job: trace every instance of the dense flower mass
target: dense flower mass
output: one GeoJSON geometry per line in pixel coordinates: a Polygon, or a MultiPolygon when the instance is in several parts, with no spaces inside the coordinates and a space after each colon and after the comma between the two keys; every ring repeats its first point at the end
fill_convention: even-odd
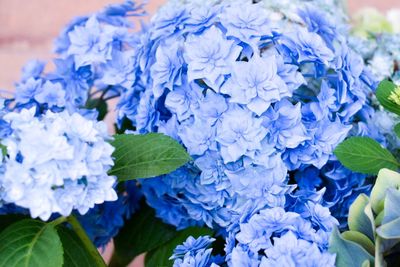
{"type": "MultiPolygon", "coordinates": [[[[182,142],[195,161],[168,175],[154,179],[141,181],[143,192],[148,202],[163,220],[180,228],[203,224],[228,230],[226,256],[228,263],[232,257],[247,261],[248,266],[261,263],[268,267],[281,258],[281,251],[290,250],[287,261],[294,265],[302,263],[295,248],[283,248],[285,241],[295,239],[313,262],[324,261],[327,267],[334,264],[334,258],[325,252],[330,231],[337,222],[329,213],[337,214],[340,224],[346,216],[350,204],[357,194],[370,190],[363,175],[353,174],[340,165],[333,155],[334,148],[350,134],[364,134],[369,130],[364,113],[370,112],[368,96],[376,81],[364,67],[363,59],[348,46],[345,36],[346,28],[328,12],[320,11],[300,0],[295,8],[283,8],[284,3],[241,1],[170,1],[154,17],[149,25],[139,35],[140,42],[134,56],[134,68],[135,78],[133,86],[123,91],[118,107],[120,123],[125,118],[131,119],[138,133],[162,132],[182,142]]],[[[193,262],[199,260],[191,254],[193,262]]]]}
{"type": "Polygon", "coordinates": [[[351,135],[367,135],[392,148],[398,140],[390,136],[394,122],[388,113],[376,109],[377,105],[370,96],[376,85],[375,75],[381,78],[389,74],[400,82],[395,63],[400,60],[400,52],[389,45],[399,36],[382,36],[383,42],[372,45],[358,39],[348,40],[344,13],[337,0],[209,0],[170,0],[140,32],[132,32],[133,25],[127,17],[144,15],[143,5],[128,0],[123,4],[111,5],[99,13],[74,19],[56,40],[55,70],[44,74],[45,64],[34,60],[24,67],[21,81],[17,83],[15,98],[0,102],[0,144],[2,148],[0,172],[0,213],[23,213],[46,220],[53,216],[74,214],[96,246],[105,246],[139,207],[142,196],[162,220],[180,230],[192,226],[207,226],[215,231],[214,239],[208,236],[190,237],[175,249],[171,258],[175,266],[335,266],[335,256],[327,251],[330,233],[337,226],[345,228],[350,204],[361,193],[368,193],[370,189],[366,175],[354,173],[342,166],[333,153],[336,146],[351,135]],[[116,185],[116,178],[107,174],[113,165],[111,139],[107,132],[99,105],[120,95],[117,110],[119,131],[138,134],[157,132],[171,136],[183,145],[194,160],[171,173],[151,179],[141,179],[116,185]],[[378,68],[384,61],[394,62],[387,69],[378,68]],[[372,71],[365,67],[363,57],[371,67],[372,71]]]}
{"type": "Polygon", "coordinates": [[[70,115],[67,111],[56,113],[50,111],[35,117],[36,110],[33,108],[5,114],[2,119],[4,127],[9,129],[8,135],[3,137],[0,143],[7,148],[7,156],[3,158],[3,163],[0,178],[0,200],[6,203],[11,203],[29,210],[32,217],[47,220],[54,212],[66,216],[76,209],[83,215],[96,204],[116,200],[117,195],[113,187],[116,180],[114,176],[108,176],[107,172],[113,164],[111,156],[114,148],[107,142],[109,138],[105,124],[101,122],[93,122],[76,113],[70,115]]]}
{"type": "Polygon", "coordinates": [[[213,261],[211,256],[212,248],[207,248],[215,239],[207,236],[203,236],[196,239],[190,236],[182,245],[179,245],[175,248],[174,253],[170,259],[174,260],[174,267],[187,266],[217,266],[213,261]]]}
{"type": "MultiPolygon", "coordinates": [[[[32,132],[41,135],[41,141],[53,131],[48,124],[47,116],[59,117],[56,122],[64,121],[67,132],[54,132],[59,139],[66,138],[67,145],[57,150],[60,154],[63,148],[68,149],[62,158],[51,159],[39,168],[53,167],[41,175],[43,181],[31,188],[31,180],[36,181],[37,174],[30,173],[27,182],[21,177],[23,188],[15,188],[12,190],[24,190],[25,199],[14,201],[1,199],[4,195],[2,187],[0,191],[0,213],[31,213],[32,217],[48,218],[49,214],[59,214],[66,215],[71,213],[71,209],[77,210],[75,214],[96,246],[105,246],[118,232],[124,222],[137,208],[141,194],[137,189],[135,183],[126,184],[118,193],[118,200],[114,202],[106,202],[117,199],[115,191],[115,178],[106,175],[112,165],[111,146],[107,143],[110,139],[106,132],[104,123],[97,123],[95,119],[106,115],[100,114],[90,105],[118,96],[120,89],[131,86],[134,79],[132,49],[136,42],[132,35],[127,32],[134,26],[128,17],[144,15],[143,6],[132,1],[126,1],[121,4],[110,5],[103,10],[90,16],[80,17],[72,21],[55,41],[55,51],[58,57],[54,60],[55,70],[49,73],[44,73],[45,63],[34,59],[23,68],[21,80],[17,84],[14,99],[6,100],[4,113],[12,111],[26,113],[28,108],[35,117],[36,125],[30,125],[32,132]],[[81,124],[87,127],[88,134],[97,133],[96,141],[67,136],[68,128],[85,131],[81,124]],[[33,131],[36,126],[42,127],[46,132],[33,131]],[[70,177],[68,173],[74,168],[76,173],[70,177]],[[36,199],[38,195],[50,196],[46,198],[36,199]],[[35,190],[35,194],[30,197],[28,191],[35,190]],[[70,113],[76,119],[67,119],[70,113]],[[74,154],[74,159],[69,158],[72,150],[74,154]],[[54,175],[45,179],[44,174],[54,175]],[[53,181],[58,174],[59,181],[53,181]],[[51,204],[41,205],[41,201],[51,204]],[[84,155],[92,150],[93,154],[84,155]],[[58,169],[56,164],[63,163],[58,169]],[[102,157],[97,159],[92,157],[102,157]]],[[[0,119],[1,139],[8,137],[13,131],[8,122],[0,119]]],[[[37,143],[34,147],[30,146],[23,149],[41,150],[46,143],[37,143]]],[[[3,164],[5,169],[11,160],[7,159],[3,164]]],[[[34,167],[30,172],[37,171],[34,167]]],[[[20,161],[19,165],[27,163],[20,161]]]]}

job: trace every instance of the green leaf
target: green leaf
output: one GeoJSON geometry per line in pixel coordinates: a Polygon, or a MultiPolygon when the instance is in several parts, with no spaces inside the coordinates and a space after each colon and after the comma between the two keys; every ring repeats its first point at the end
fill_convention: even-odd
{"type": "Polygon", "coordinates": [[[400,123],[396,124],[394,127],[394,131],[398,138],[400,138],[400,123]]]}
{"type": "Polygon", "coordinates": [[[362,173],[371,174],[377,174],[381,168],[386,168],[394,170],[398,168],[399,164],[392,154],[386,149],[382,147],[379,143],[372,139],[367,137],[352,137],[339,144],[336,148],[334,152],[337,157],[344,166],[353,171],[362,173]]]}
{"type": "Polygon", "coordinates": [[[370,199],[372,208],[376,214],[378,214],[383,210],[384,206],[384,199],[386,195],[386,192],[388,188],[399,188],[400,186],[400,174],[394,171],[387,169],[383,169],[379,171],[375,184],[371,192],[370,199]]]}
{"type": "Polygon", "coordinates": [[[116,175],[120,181],[124,181],[139,178],[147,178],[169,173],[188,162],[191,159],[184,148],[180,145],[172,138],[162,134],[152,133],[144,135],[135,135],[131,134],[115,135],[115,140],[111,143],[115,148],[113,155],[115,159],[115,165],[109,172],[110,175],[116,175]]]}
{"type": "Polygon", "coordinates": [[[377,226],[381,225],[384,217],[384,210],[383,210],[376,216],[375,221],[375,226],[377,226]]]}
{"type": "Polygon", "coordinates": [[[366,260],[367,261],[364,261],[361,267],[370,267],[371,265],[370,261],[366,260]]]}
{"type": "Polygon", "coordinates": [[[98,115],[97,120],[101,121],[102,120],[104,119],[108,112],[108,105],[106,101],[104,99],[100,98],[95,98],[93,99],[88,99],[88,100],[85,107],[88,109],[95,109],[98,111],[98,115]]]}
{"type": "Polygon", "coordinates": [[[362,233],[355,231],[346,231],[342,233],[342,237],[347,240],[352,241],[360,245],[367,251],[372,255],[374,255],[375,251],[375,247],[374,244],[369,237],[368,237],[362,233]]]}
{"type": "Polygon", "coordinates": [[[7,147],[5,145],[1,144],[0,145],[0,149],[3,157],[7,155],[8,151],[7,152],[7,147]]]}
{"type": "Polygon", "coordinates": [[[145,267],[151,267],[158,266],[156,267],[172,266],[172,261],[168,259],[171,257],[176,246],[182,244],[189,236],[193,236],[195,238],[205,235],[212,235],[212,230],[207,228],[191,227],[177,233],[177,234],[174,238],[163,245],[153,250],[146,254],[145,263],[145,267]]]}
{"type": "Polygon", "coordinates": [[[369,200],[368,196],[364,194],[360,194],[352,204],[349,209],[348,222],[349,229],[352,231],[356,231],[362,233],[367,236],[372,240],[374,240],[374,234],[372,225],[370,220],[364,211],[369,202],[369,200]]]}
{"type": "Polygon", "coordinates": [[[3,267],[37,267],[56,267],[63,266],[63,248],[59,237],[53,225],[38,221],[29,219],[25,219],[9,226],[0,235],[0,266],[3,267]]]}
{"type": "Polygon", "coordinates": [[[396,103],[393,101],[389,99],[390,95],[394,92],[396,88],[395,84],[387,80],[383,80],[379,85],[376,92],[376,96],[381,105],[386,109],[398,115],[400,115],[400,106],[396,103]]]}
{"type": "Polygon", "coordinates": [[[164,244],[176,236],[177,232],[175,228],[162,222],[161,220],[155,217],[154,210],[147,206],[144,206],[132,216],[130,220],[124,224],[124,226],[119,233],[114,239],[114,253],[112,257],[112,262],[111,266],[125,266],[137,256],[145,252],[150,251],[164,244]]]}
{"type": "Polygon", "coordinates": [[[330,239],[329,252],[336,254],[336,267],[347,267],[352,266],[356,267],[361,266],[366,263],[365,262],[367,259],[372,265],[374,261],[374,257],[370,254],[361,246],[355,242],[344,239],[340,234],[336,227],[332,232],[330,239]]]}
{"type": "Polygon", "coordinates": [[[58,225],[56,229],[58,233],[60,239],[64,250],[64,265],[62,266],[69,267],[91,267],[98,266],[97,262],[93,258],[84,246],[82,242],[76,234],[76,233],[68,228],[61,225],[58,225]]]}

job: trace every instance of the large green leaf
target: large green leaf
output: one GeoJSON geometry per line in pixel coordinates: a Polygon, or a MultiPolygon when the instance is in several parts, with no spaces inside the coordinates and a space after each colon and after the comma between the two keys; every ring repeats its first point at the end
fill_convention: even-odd
{"type": "Polygon", "coordinates": [[[400,138],[400,123],[396,124],[394,127],[394,131],[398,138],[400,138]]]}
{"type": "Polygon", "coordinates": [[[142,253],[150,251],[164,244],[176,236],[177,232],[175,228],[162,222],[160,219],[156,218],[153,209],[147,206],[144,206],[136,213],[132,217],[124,226],[119,233],[114,239],[114,243],[115,249],[112,258],[112,262],[111,266],[125,266],[137,256],[142,253]]]}
{"type": "Polygon", "coordinates": [[[397,86],[393,83],[387,80],[383,80],[379,85],[376,92],[376,96],[381,105],[386,109],[398,115],[400,115],[400,105],[399,105],[392,100],[391,101],[390,97],[395,91],[397,86]]]}
{"type": "Polygon", "coordinates": [[[131,134],[115,135],[115,138],[112,144],[115,148],[113,155],[115,159],[115,165],[110,171],[110,175],[116,175],[120,181],[131,180],[131,179],[152,177],[168,173],[176,169],[186,163],[191,159],[183,147],[174,140],[166,135],[154,133],[143,135],[135,135],[131,134]]]}
{"type": "Polygon", "coordinates": [[[30,219],[26,219],[11,225],[4,230],[0,235],[0,267],[59,267],[63,266],[63,248],[59,237],[53,225],[30,219]]]}
{"type": "Polygon", "coordinates": [[[382,147],[379,143],[372,139],[367,137],[352,137],[339,144],[336,148],[334,152],[337,157],[344,166],[353,171],[362,173],[371,174],[377,174],[381,168],[386,168],[394,170],[398,168],[399,164],[392,154],[386,149],[382,147]]]}
{"type": "Polygon", "coordinates": [[[370,254],[360,245],[352,241],[347,240],[342,237],[336,227],[332,232],[330,239],[329,252],[336,254],[336,267],[350,267],[348,266],[356,267],[363,266],[367,260],[373,264],[375,258],[370,254]]]}
{"type": "Polygon", "coordinates": [[[400,174],[394,171],[387,169],[383,169],[379,171],[375,184],[371,192],[370,199],[372,208],[376,214],[378,214],[383,210],[384,206],[384,200],[388,188],[399,188],[400,186],[400,174]]]}
{"type": "Polygon", "coordinates": [[[374,240],[374,234],[372,225],[370,220],[364,211],[369,202],[369,200],[368,196],[364,194],[360,194],[352,204],[349,209],[348,222],[349,229],[352,231],[356,231],[362,233],[367,236],[368,236],[369,239],[374,240]]]}
{"type": "MultiPolygon", "coordinates": [[[[99,266],[97,262],[93,259],[90,253],[89,253],[80,239],[76,234],[76,233],[68,228],[61,225],[58,225],[56,229],[61,240],[64,251],[64,267],[94,267],[99,266]]],[[[100,266],[105,266],[104,264],[100,266]]]]}
{"type": "Polygon", "coordinates": [[[207,235],[212,235],[212,230],[207,228],[191,227],[177,233],[177,234],[174,238],[163,245],[148,253],[147,254],[145,260],[145,267],[163,267],[172,266],[173,262],[169,258],[171,257],[176,246],[182,244],[190,235],[196,238],[200,236],[207,235]]]}

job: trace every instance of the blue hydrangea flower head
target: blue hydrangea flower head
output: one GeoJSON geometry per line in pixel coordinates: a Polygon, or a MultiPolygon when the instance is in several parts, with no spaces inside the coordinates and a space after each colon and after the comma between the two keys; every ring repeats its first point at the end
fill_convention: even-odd
{"type": "Polygon", "coordinates": [[[303,267],[312,266],[335,266],[335,256],[326,252],[321,252],[315,244],[297,238],[293,232],[289,231],[284,235],[279,238],[274,238],[274,244],[272,247],[265,250],[266,257],[263,257],[261,261],[260,266],[265,267],[270,267],[279,265],[288,266],[305,266],[303,267]]]}
{"type": "MultiPolygon", "coordinates": [[[[137,48],[132,59],[134,78],[132,86],[124,89],[118,107],[119,122],[128,118],[138,133],[161,132],[179,141],[192,156],[193,161],[170,174],[140,182],[147,203],[156,210],[157,216],[180,229],[195,225],[206,225],[218,230],[227,241],[225,261],[230,265],[234,263],[250,266],[269,264],[281,259],[290,264],[302,263],[298,256],[299,250],[293,249],[293,254],[283,255],[278,244],[274,251],[274,240],[295,239],[312,263],[322,261],[328,266],[334,264],[334,256],[327,253],[328,239],[333,226],[343,222],[354,194],[369,191],[364,177],[350,172],[338,163],[333,153],[334,148],[349,135],[359,135],[375,131],[366,123],[372,116],[369,95],[375,83],[374,77],[366,70],[362,58],[349,47],[344,19],[335,17],[334,1],[315,0],[317,8],[304,1],[295,1],[296,5],[287,1],[219,1],[171,0],[157,12],[151,21],[137,36],[137,48]]],[[[197,254],[183,253],[176,260],[177,266],[208,262],[209,253],[205,251],[197,254]]]]}
{"type": "Polygon", "coordinates": [[[208,249],[206,248],[216,239],[206,236],[202,236],[196,239],[191,236],[190,235],[182,245],[178,245],[174,251],[174,254],[169,258],[174,260],[174,267],[192,266],[199,267],[204,267],[212,265],[210,264],[212,248],[208,249]]]}
{"type": "Polygon", "coordinates": [[[96,122],[89,120],[77,113],[70,114],[66,111],[58,113],[49,111],[37,117],[35,108],[6,113],[2,119],[9,124],[12,131],[8,136],[2,139],[1,143],[7,147],[7,155],[3,160],[3,166],[0,176],[0,197],[4,203],[12,203],[20,207],[28,209],[33,218],[39,217],[43,220],[48,220],[53,213],[58,213],[64,216],[68,216],[75,209],[84,214],[96,204],[116,200],[117,196],[114,190],[115,177],[106,175],[113,164],[111,156],[114,148],[107,142],[110,138],[103,122],[96,122]]]}
{"type": "Polygon", "coordinates": [[[229,62],[235,61],[239,56],[242,47],[235,45],[235,40],[229,40],[225,38],[221,29],[213,26],[207,30],[201,35],[189,35],[185,43],[185,47],[184,58],[188,65],[187,76],[188,74],[188,81],[192,81],[196,79],[205,79],[210,85],[218,87],[222,84],[223,76],[229,74],[231,71],[229,62]]]}

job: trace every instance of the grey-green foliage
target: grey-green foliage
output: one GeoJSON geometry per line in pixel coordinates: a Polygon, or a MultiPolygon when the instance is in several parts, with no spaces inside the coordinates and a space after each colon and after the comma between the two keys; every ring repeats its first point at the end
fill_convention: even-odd
{"type": "Polygon", "coordinates": [[[330,251],[337,254],[337,259],[336,263],[338,267],[355,266],[353,267],[369,266],[382,267],[387,265],[386,261],[391,255],[400,253],[400,217],[400,174],[394,171],[387,169],[380,170],[375,184],[369,197],[364,194],[359,195],[350,208],[348,223],[350,230],[341,234],[336,229],[332,234],[330,241],[330,251]]]}

